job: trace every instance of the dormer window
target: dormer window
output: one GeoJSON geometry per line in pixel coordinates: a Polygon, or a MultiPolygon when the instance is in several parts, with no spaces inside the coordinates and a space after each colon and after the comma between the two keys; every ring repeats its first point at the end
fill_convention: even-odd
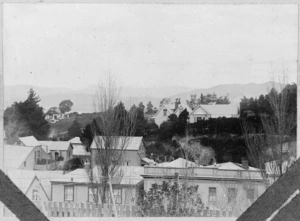
{"type": "Polygon", "coordinates": [[[167,116],[167,109],[163,109],[163,115],[166,116],[167,116]]]}

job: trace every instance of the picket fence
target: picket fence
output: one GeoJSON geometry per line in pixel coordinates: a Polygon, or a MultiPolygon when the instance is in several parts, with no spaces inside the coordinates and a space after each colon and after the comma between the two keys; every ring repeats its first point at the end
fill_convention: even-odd
{"type": "MultiPolygon", "coordinates": [[[[57,202],[41,202],[37,201],[39,202],[34,202],[37,207],[48,217],[113,217],[113,211],[111,205],[104,204],[104,206],[91,203],[79,203],[57,202]]],[[[221,210],[214,210],[204,209],[194,215],[200,217],[237,217],[241,211],[221,210]]],[[[141,217],[142,215],[139,210],[138,206],[134,206],[116,205],[119,218],[120,217],[141,217]]]]}

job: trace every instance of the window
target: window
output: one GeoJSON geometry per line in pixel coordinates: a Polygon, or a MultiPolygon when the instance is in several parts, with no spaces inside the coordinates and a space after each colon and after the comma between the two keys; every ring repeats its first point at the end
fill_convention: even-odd
{"type": "Polygon", "coordinates": [[[39,194],[38,190],[34,189],[33,191],[32,189],[32,200],[35,201],[39,201],[39,199],[40,201],[39,194]]]}
{"type": "Polygon", "coordinates": [[[197,117],[197,122],[202,120],[204,118],[200,117],[197,117]]]}
{"type": "Polygon", "coordinates": [[[209,204],[215,205],[216,203],[216,187],[209,187],[209,199],[208,200],[209,204]]]}
{"type": "Polygon", "coordinates": [[[113,188],[115,203],[118,204],[122,204],[122,189],[118,188],[114,189],[113,188]]]}
{"type": "Polygon", "coordinates": [[[35,162],[37,162],[41,157],[41,152],[39,151],[35,151],[34,154],[35,162]]]}
{"type": "Polygon", "coordinates": [[[234,188],[228,188],[228,203],[231,203],[236,201],[237,194],[237,190],[234,188]]]}
{"type": "Polygon", "coordinates": [[[64,189],[64,195],[65,201],[74,201],[74,187],[72,186],[65,186],[64,189]]]}
{"type": "Polygon", "coordinates": [[[98,202],[98,188],[96,187],[89,187],[88,190],[88,202],[98,202]]]}
{"type": "Polygon", "coordinates": [[[163,109],[163,115],[166,116],[167,116],[167,109],[163,109]]]}
{"type": "Polygon", "coordinates": [[[247,199],[248,199],[252,202],[254,202],[254,189],[247,189],[246,191],[246,195],[247,199]]]}

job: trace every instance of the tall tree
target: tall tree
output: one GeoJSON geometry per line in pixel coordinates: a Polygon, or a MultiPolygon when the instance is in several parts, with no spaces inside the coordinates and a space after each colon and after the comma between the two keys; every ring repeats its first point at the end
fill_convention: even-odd
{"type": "MultiPolygon", "coordinates": [[[[106,202],[106,197],[109,193],[114,210],[114,214],[118,216],[113,192],[112,179],[118,173],[120,168],[123,163],[123,159],[124,151],[129,143],[130,136],[134,135],[136,120],[136,111],[126,112],[121,104],[117,105],[119,98],[119,89],[116,85],[115,81],[109,76],[108,80],[99,85],[98,89],[94,98],[94,108],[96,113],[99,113],[95,121],[97,128],[102,136],[96,136],[98,132],[94,131],[94,139],[96,147],[95,156],[94,155],[95,162],[92,161],[91,168],[96,167],[98,172],[97,177],[101,179],[100,185],[101,189],[100,193],[102,202],[106,202]]],[[[91,181],[96,180],[91,177],[91,181]]],[[[93,174],[93,172],[89,172],[89,174],[93,174]]]]}
{"type": "MultiPolygon", "coordinates": [[[[260,131],[259,131],[250,124],[245,121],[243,125],[245,139],[248,150],[248,156],[254,165],[264,171],[266,163],[267,162],[269,172],[276,178],[282,175],[286,168],[285,162],[286,154],[284,149],[286,144],[290,141],[294,139],[296,127],[296,111],[292,112],[289,112],[289,107],[291,107],[291,101],[296,103],[293,97],[293,90],[290,90],[289,84],[278,93],[273,87],[267,97],[271,110],[269,115],[265,114],[260,116],[261,117],[262,127],[260,131]]],[[[293,151],[288,150],[289,153],[293,154],[293,151]]]]}
{"type": "Polygon", "coordinates": [[[76,121],[78,120],[74,120],[72,124],[68,129],[68,132],[69,138],[80,137],[81,135],[81,129],[80,124],[76,121]]]}
{"type": "Polygon", "coordinates": [[[70,100],[63,100],[63,101],[59,103],[59,111],[60,109],[61,113],[65,113],[71,111],[72,105],[73,107],[73,102],[70,100]]]}
{"type": "Polygon", "coordinates": [[[150,100],[147,104],[146,113],[146,114],[150,114],[153,113],[153,105],[150,100]]]}
{"type": "Polygon", "coordinates": [[[12,106],[7,108],[4,113],[4,125],[7,137],[8,143],[14,143],[18,138],[18,137],[34,135],[38,139],[44,139],[47,137],[50,127],[48,123],[45,119],[43,108],[39,106],[40,98],[36,94],[33,89],[30,89],[28,93],[27,99],[23,102],[15,102],[12,106]]]}

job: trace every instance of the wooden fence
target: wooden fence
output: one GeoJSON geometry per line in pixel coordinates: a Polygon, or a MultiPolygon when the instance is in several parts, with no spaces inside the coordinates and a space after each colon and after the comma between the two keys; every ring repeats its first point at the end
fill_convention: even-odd
{"type": "MultiPolygon", "coordinates": [[[[35,205],[48,217],[112,217],[113,213],[112,206],[107,204],[103,205],[104,206],[91,203],[79,203],[57,202],[35,202],[35,205]]],[[[197,213],[193,216],[202,217],[235,217],[239,216],[241,211],[219,210],[212,210],[204,209],[197,213]]],[[[141,217],[142,215],[139,210],[138,206],[133,206],[117,205],[117,211],[119,217],[141,217]]]]}

